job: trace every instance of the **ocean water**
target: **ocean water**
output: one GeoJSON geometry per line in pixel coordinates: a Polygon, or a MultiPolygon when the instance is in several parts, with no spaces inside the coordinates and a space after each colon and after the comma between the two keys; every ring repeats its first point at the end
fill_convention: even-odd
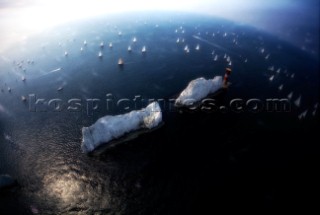
{"type": "Polygon", "coordinates": [[[13,190],[0,193],[0,210],[7,214],[184,214],[210,211],[242,209],[257,209],[261,210],[312,205],[315,179],[314,172],[318,158],[317,154],[319,147],[312,141],[318,126],[318,108],[313,107],[318,103],[318,60],[295,47],[256,29],[223,20],[200,16],[178,15],[155,16],[131,14],[127,16],[106,16],[54,28],[33,37],[11,48],[6,55],[1,56],[0,103],[0,174],[9,174],[18,180],[19,186],[13,190]],[[144,107],[152,98],[162,102],[164,126],[153,132],[141,136],[97,157],[90,157],[81,152],[81,128],[92,124],[101,116],[119,114],[144,107]],[[232,63],[231,85],[227,92],[216,98],[217,104],[228,108],[224,110],[189,112],[180,112],[171,106],[169,100],[176,97],[191,80],[200,77],[211,78],[217,75],[223,75],[228,63],[224,56],[229,56],[232,63]],[[239,98],[245,101],[251,99],[286,98],[292,91],[294,95],[290,101],[291,110],[287,112],[270,112],[263,110],[255,114],[250,107],[239,114],[230,109],[230,100],[239,98]],[[60,99],[61,108],[57,110],[47,105],[35,105],[34,99],[43,99],[47,102],[52,99],[60,99]],[[145,100],[137,104],[125,102],[108,108],[108,104],[114,105],[121,99],[133,100],[137,95],[145,100]],[[68,110],[69,99],[77,99],[79,109],[75,111],[68,110]],[[117,64],[120,57],[125,61],[124,67],[120,68],[117,64]],[[305,110],[309,111],[304,119],[298,118],[305,110]],[[294,103],[301,95],[301,103],[298,108],[294,103]],[[148,51],[142,55],[141,50],[144,45],[148,51]],[[98,56],[99,50],[104,54],[102,60],[98,56]],[[21,101],[21,96],[26,96],[27,102],[21,101]],[[131,54],[127,50],[129,45],[133,48],[131,54]],[[26,77],[25,83],[21,79],[22,75],[26,77]],[[214,61],[214,55],[218,55],[218,60],[214,61]],[[188,46],[189,54],[183,49],[188,46]],[[103,50],[99,45],[104,42],[103,50]],[[132,41],[135,36],[138,42],[132,41]],[[108,48],[111,41],[112,49],[108,48]]]}

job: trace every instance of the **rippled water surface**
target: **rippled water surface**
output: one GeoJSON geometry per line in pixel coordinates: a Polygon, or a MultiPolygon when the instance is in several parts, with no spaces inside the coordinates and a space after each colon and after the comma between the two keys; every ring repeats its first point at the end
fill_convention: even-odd
{"type": "MultiPolygon", "coordinates": [[[[317,125],[317,113],[318,64],[317,60],[290,45],[250,28],[221,20],[204,17],[193,17],[182,15],[168,15],[163,18],[138,15],[130,17],[103,17],[85,22],[61,26],[30,38],[21,44],[16,45],[0,58],[0,88],[4,90],[0,94],[0,174],[9,174],[18,180],[19,186],[12,191],[5,191],[0,194],[0,209],[6,213],[27,214],[177,214],[219,209],[229,206],[244,208],[260,208],[285,207],[287,203],[281,204],[281,199],[295,200],[289,188],[295,180],[286,185],[285,180],[295,176],[295,171],[310,177],[310,172],[303,168],[304,164],[311,169],[318,158],[313,157],[316,147],[310,140],[317,125]],[[112,94],[115,102],[123,98],[132,99],[138,95],[145,99],[163,99],[167,101],[175,96],[193,79],[200,77],[211,78],[216,75],[223,75],[226,66],[232,67],[231,86],[227,93],[219,97],[218,101],[225,106],[233,98],[251,99],[284,98],[293,93],[291,100],[292,108],[290,112],[281,113],[267,112],[253,113],[249,111],[240,114],[229,111],[217,111],[213,113],[179,113],[166,103],[163,115],[165,124],[159,129],[120,146],[98,157],[90,157],[81,152],[81,127],[90,125],[103,115],[128,112],[121,105],[116,108],[107,109],[107,94],[112,94]],[[57,98],[61,99],[62,108],[57,111],[47,106],[34,106],[33,98],[49,100],[57,98]],[[73,112],[67,109],[69,99],[79,99],[81,110],[73,112]],[[95,105],[85,99],[100,99],[98,110],[93,110],[95,105]],[[117,63],[120,56],[126,62],[123,68],[118,67],[117,63]],[[301,96],[301,103],[298,107],[293,103],[301,96]],[[143,46],[147,48],[146,54],[140,53],[143,46]],[[128,45],[132,45],[132,53],[127,52],[128,45]],[[300,115],[308,109],[305,119],[300,115]],[[21,101],[21,96],[26,96],[27,102],[21,101]],[[103,52],[103,58],[99,59],[98,52],[103,52]],[[21,80],[22,75],[26,77],[26,82],[21,80]],[[105,44],[104,48],[99,47],[101,42],[105,44]],[[137,42],[131,41],[136,36],[137,42]],[[109,48],[110,41],[114,47],[109,48]]],[[[300,196],[304,191],[298,187],[296,191],[300,196]]],[[[136,108],[144,107],[145,103],[136,108]]]]}

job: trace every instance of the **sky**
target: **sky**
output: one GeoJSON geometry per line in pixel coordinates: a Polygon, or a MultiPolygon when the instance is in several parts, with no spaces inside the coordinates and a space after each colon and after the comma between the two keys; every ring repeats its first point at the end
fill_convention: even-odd
{"type": "Polygon", "coordinates": [[[74,20],[91,17],[102,14],[108,14],[132,11],[146,11],[151,10],[168,11],[178,11],[209,15],[223,18],[244,24],[247,24],[275,35],[282,39],[287,41],[308,51],[318,52],[319,41],[319,0],[163,0],[159,1],[145,0],[123,0],[119,1],[115,0],[0,0],[0,26],[1,32],[0,37],[1,45],[0,52],[4,50],[13,43],[23,40],[34,34],[39,33],[45,29],[74,20]]]}

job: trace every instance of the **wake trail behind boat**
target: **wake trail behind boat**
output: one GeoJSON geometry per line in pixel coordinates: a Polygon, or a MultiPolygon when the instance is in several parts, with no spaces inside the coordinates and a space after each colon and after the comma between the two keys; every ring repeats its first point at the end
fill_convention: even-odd
{"type": "Polygon", "coordinates": [[[37,77],[35,78],[41,78],[54,73],[62,71],[62,68],[60,67],[56,69],[54,69],[44,74],[37,77]]]}
{"type": "Polygon", "coordinates": [[[47,74],[57,72],[62,70],[62,68],[58,68],[53,70],[52,70],[47,73],[47,74]]]}
{"type": "Polygon", "coordinates": [[[229,50],[221,46],[211,42],[200,37],[195,35],[193,35],[193,39],[194,38],[210,45],[214,47],[224,51],[230,53],[237,55],[239,55],[239,54],[229,50]]]}

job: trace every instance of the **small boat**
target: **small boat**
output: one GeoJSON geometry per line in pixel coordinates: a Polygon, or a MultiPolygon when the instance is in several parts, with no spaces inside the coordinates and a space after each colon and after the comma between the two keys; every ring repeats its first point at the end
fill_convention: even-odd
{"type": "Polygon", "coordinates": [[[83,51],[83,47],[81,47],[80,49],[81,53],[83,51]]]}
{"type": "Polygon", "coordinates": [[[214,60],[215,61],[219,60],[218,59],[218,55],[215,55],[214,60]]]}
{"type": "Polygon", "coordinates": [[[25,76],[22,76],[21,80],[25,82],[26,80],[25,76]]]}
{"type": "Polygon", "coordinates": [[[270,55],[269,53],[265,58],[267,61],[269,59],[270,55]]]}
{"type": "Polygon", "coordinates": [[[176,41],[176,43],[179,43],[180,41],[179,37],[176,41]]]}
{"type": "Polygon", "coordinates": [[[190,51],[189,47],[187,45],[184,47],[184,51],[187,53],[191,52],[190,51]]]}
{"type": "Polygon", "coordinates": [[[285,85],[281,85],[278,87],[279,91],[283,91],[282,90],[284,86],[285,85]]]}
{"type": "Polygon", "coordinates": [[[195,49],[198,51],[200,50],[200,45],[197,45],[195,49]]]}
{"type": "Polygon", "coordinates": [[[103,57],[103,55],[101,51],[98,53],[98,57],[101,58],[103,57]]]}
{"type": "Polygon", "coordinates": [[[131,46],[128,46],[128,50],[127,48],[128,52],[129,52],[133,51],[132,50],[131,46]]]}
{"type": "Polygon", "coordinates": [[[308,113],[308,110],[305,111],[298,116],[299,120],[301,120],[305,119],[308,113]]]}
{"type": "Polygon", "coordinates": [[[134,37],[133,40],[134,43],[138,42],[137,41],[136,37],[134,37]]]}
{"type": "Polygon", "coordinates": [[[303,97],[300,95],[294,102],[294,104],[298,107],[300,107],[301,103],[301,99],[303,97]]]}
{"type": "Polygon", "coordinates": [[[292,92],[288,94],[287,98],[290,100],[291,100],[293,96],[293,92],[292,92]]]}
{"type": "Polygon", "coordinates": [[[11,92],[12,90],[9,86],[8,88],[8,92],[11,92]]]}
{"type": "Polygon", "coordinates": [[[146,52],[146,46],[143,46],[142,51],[141,49],[142,53],[144,53],[146,52]]]}
{"type": "Polygon", "coordinates": [[[119,66],[123,66],[124,64],[124,62],[122,58],[119,58],[118,63],[119,66]]]}
{"type": "Polygon", "coordinates": [[[269,79],[269,81],[273,81],[274,79],[274,75],[272,75],[269,79]]]}
{"type": "Polygon", "coordinates": [[[58,88],[57,91],[62,91],[63,89],[62,85],[61,87],[58,88]]]}
{"type": "Polygon", "coordinates": [[[109,46],[110,50],[113,46],[113,45],[110,41],[109,46]]]}
{"type": "Polygon", "coordinates": [[[100,44],[100,48],[104,48],[104,43],[102,41],[100,44]]]}
{"type": "Polygon", "coordinates": [[[66,50],[64,54],[66,57],[68,56],[68,52],[66,50]]]}
{"type": "Polygon", "coordinates": [[[87,45],[87,41],[85,39],[83,43],[84,45],[85,47],[87,45]]]}
{"type": "Polygon", "coordinates": [[[21,96],[21,100],[24,102],[27,100],[25,96],[21,96]]]}

